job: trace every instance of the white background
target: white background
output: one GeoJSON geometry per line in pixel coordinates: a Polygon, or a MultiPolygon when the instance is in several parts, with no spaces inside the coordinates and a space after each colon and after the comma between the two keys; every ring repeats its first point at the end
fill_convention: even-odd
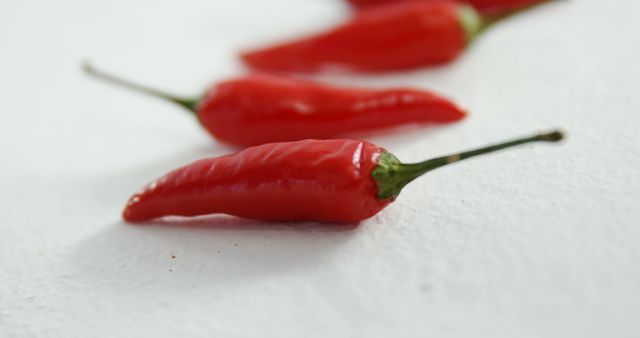
{"type": "Polygon", "coordinates": [[[443,68],[380,76],[325,75],[319,78],[333,83],[377,87],[408,85],[432,89],[454,98],[472,112],[467,120],[455,125],[412,129],[371,138],[406,161],[418,160],[555,127],[563,127],[571,136],[564,144],[527,147],[473,160],[430,173],[407,188],[396,203],[355,229],[314,224],[268,224],[226,217],[207,218],[188,226],[158,225],[134,226],[121,223],[120,212],[127,198],[143,184],[176,167],[199,158],[227,153],[232,150],[211,140],[189,115],[169,104],[98,83],[83,75],[78,65],[86,58],[102,68],[181,94],[198,94],[210,83],[244,72],[233,53],[243,48],[328,27],[347,18],[349,11],[339,0],[141,1],[2,1],[0,15],[0,337],[576,337],[640,337],[640,149],[640,34],[638,1],[565,1],[549,4],[489,29],[456,63],[443,68]]]}

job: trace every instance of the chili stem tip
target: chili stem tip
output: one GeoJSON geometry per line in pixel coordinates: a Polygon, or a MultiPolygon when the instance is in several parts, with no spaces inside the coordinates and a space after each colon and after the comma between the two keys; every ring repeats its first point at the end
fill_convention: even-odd
{"type": "Polygon", "coordinates": [[[94,74],[95,72],[95,70],[93,66],[90,62],[86,61],[84,61],[81,63],[81,67],[84,72],[90,74],[94,74]]]}
{"type": "Polygon", "coordinates": [[[565,134],[564,132],[559,130],[558,130],[553,131],[548,133],[544,133],[539,135],[539,139],[542,141],[551,142],[558,142],[564,139],[565,138],[565,134]]]}
{"type": "Polygon", "coordinates": [[[131,81],[94,68],[89,62],[86,61],[82,63],[82,69],[89,75],[97,79],[132,90],[155,97],[161,98],[174,103],[194,113],[197,113],[197,109],[200,99],[198,98],[187,98],[173,95],[160,90],[137,83],[131,81]]]}

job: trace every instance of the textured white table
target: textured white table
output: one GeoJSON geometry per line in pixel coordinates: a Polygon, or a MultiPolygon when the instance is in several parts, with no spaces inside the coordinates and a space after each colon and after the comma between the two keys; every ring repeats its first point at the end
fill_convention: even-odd
{"type": "Polygon", "coordinates": [[[413,130],[372,138],[406,160],[418,160],[560,125],[571,134],[564,146],[536,146],[484,157],[432,173],[408,187],[397,203],[356,229],[336,229],[310,224],[278,226],[222,217],[189,227],[125,225],[118,216],[127,197],[144,183],[177,166],[202,157],[222,154],[230,150],[211,141],[189,116],[173,106],[116,89],[85,78],[78,67],[85,57],[103,68],[180,93],[198,93],[208,82],[243,72],[232,52],[252,44],[326,27],[341,21],[349,12],[339,1],[250,0],[222,1],[25,1],[0,3],[0,301],[0,337],[594,337],[640,337],[640,155],[640,50],[639,1],[582,0],[551,4],[493,27],[457,62],[445,68],[381,76],[322,76],[333,83],[374,86],[409,85],[435,89],[463,103],[473,114],[459,125],[413,130]]]}

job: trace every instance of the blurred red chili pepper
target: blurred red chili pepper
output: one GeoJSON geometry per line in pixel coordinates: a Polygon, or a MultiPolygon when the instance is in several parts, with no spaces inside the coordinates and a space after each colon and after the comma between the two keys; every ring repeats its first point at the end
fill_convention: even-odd
{"type": "Polygon", "coordinates": [[[176,103],[196,114],[201,124],[218,140],[234,145],[247,146],[273,142],[300,140],[309,138],[328,139],[414,123],[444,123],[456,121],[465,117],[466,113],[451,101],[427,91],[404,88],[399,88],[380,90],[368,89],[340,88],[309,81],[274,75],[259,74],[249,75],[214,85],[201,99],[183,99],[134,84],[98,71],[87,65],[86,70],[93,75],[176,103]]]}
{"type": "Polygon", "coordinates": [[[429,171],[467,158],[531,142],[558,142],[564,135],[556,131],[413,164],[403,164],[394,156],[382,148],[365,141],[349,140],[308,140],[286,143],[273,143],[250,148],[235,154],[198,161],[174,171],[150,184],[130,199],[123,213],[124,220],[132,222],[139,222],[166,216],[193,216],[218,213],[269,221],[299,221],[358,222],[371,217],[383,209],[396,198],[405,185],[429,171]]]}
{"type": "Polygon", "coordinates": [[[455,59],[476,36],[501,17],[481,17],[471,6],[448,0],[400,2],[359,11],[349,21],[327,32],[275,46],[242,53],[241,57],[246,64],[254,69],[272,71],[314,72],[333,69],[338,69],[365,72],[378,72],[403,70],[446,63],[455,59]]]}
{"type": "MultiPolygon", "coordinates": [[[[468,3],[474,7],[477,11],[483,15],[498,15],[529,6],[547,0],[450,0],[460,3],[468,3]]],[[[379,5],[398,3],[404,1],[422,1],[427,2],[436,0],[348,0],[352,5],[358,8],[368,8],[379,5]]]]}

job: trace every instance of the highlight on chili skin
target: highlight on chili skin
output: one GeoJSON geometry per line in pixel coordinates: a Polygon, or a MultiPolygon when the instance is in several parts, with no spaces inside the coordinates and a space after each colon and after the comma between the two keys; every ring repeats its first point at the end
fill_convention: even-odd
{"type": "Polygon", "coordinates": [[[224,214],[265,221],[311,221],[357,223],[376,215],[397,198],[404,186],[431,170],[473,157],[520,145],[537,142],[558,142],[564,137],[561,132],[555,131],[526,137],[481,148],[411,164],[402,163],[388,151],[370,142],[344,139],[328,140],[308,140],[267,144],[246,149],[237,153],[198,161],[175,170],[153,182],[131,197],[124,210],[123,217],[126,221],[137,223],[167,216],[196,216],[212,214],[224,214]]]}
{"type": "Polygon", "coordinates": [[[428,91],[410,88],[371,89],[337,87],[312,81],[270,74],[250,74],[216,84],[200,98],[181,98],[122,79],[98,70],[86,63],[85,71],[94,77],[170,101],[193,113],[205,129],[216,139],[227,144],[243,147],[275,142],[291,141],[314,138],[319,139],[331,139],[371,133],[410,124],[444,124],[458,121],[466,117],[466,112],[451,100],[428,91]]]}

